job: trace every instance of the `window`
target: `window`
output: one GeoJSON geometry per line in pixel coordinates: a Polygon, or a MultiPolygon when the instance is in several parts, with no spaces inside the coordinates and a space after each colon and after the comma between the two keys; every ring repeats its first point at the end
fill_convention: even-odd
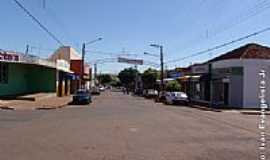
{"type": "Polygon", "coordinates": [[[8,64],[0,62],[0,84],[7,84],[8,82],[8,64]]]}

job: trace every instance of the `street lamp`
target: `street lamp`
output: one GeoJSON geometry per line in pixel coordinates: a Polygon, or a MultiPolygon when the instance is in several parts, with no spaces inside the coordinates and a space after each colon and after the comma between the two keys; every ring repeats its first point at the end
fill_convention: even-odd
{"type": "Polygon", "coordinates": [[[84,68],[84,62],[86,50],[85,47],[86,49],[86,45],[89,45],[102,40],[102,38],[98,38],[92,41],[86,42],[88,43],[83,43],[82,48],[82,57],[81,72],[81,83],[80,84],[82,89],[83,82],[84,68]]]}
{"type": "Polygon", "coordinates": [[[148,55],[154,57],[158,57],[159,59],[160,55],[159,55],[146,52],[144,52],[144,55],[148,55]]]}
{"type": "MultiPolygon", "coordinates": [[[[160,86],[160,90],[163,95],[164,87],[164,63],[163,58],[164,60],[163,53],[163,46],[161,45],[156,44],[152,44],[149,46],[156,48],[158,48],[160,51],[160,56],[159,54],[160,60],[161,71],[160,78],[161,83],[160,86]]],[[[145,52],[144,53],[144,54],[153,56],[158,57],[158,55],[152,54],[145,52]]]]}

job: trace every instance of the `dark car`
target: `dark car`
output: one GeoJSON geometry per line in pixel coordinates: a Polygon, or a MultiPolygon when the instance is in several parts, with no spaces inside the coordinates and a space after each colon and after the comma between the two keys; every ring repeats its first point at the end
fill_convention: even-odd
{"type": "Polygon", "coordinates": [[[77,91],[76,92],[73,96],[73,103],[76,104],[88,104],[92,102],[92,99],[91,94],[88,90],[82,89],[81,89],[77,91]]]}

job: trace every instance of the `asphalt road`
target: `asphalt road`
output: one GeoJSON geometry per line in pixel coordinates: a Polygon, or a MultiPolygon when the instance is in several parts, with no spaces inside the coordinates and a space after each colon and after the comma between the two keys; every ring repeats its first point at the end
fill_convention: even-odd
{"type": "MultiPolygon", "coordinates": [[[[203,111],[193,108],[178,106],[168,106],[138,97],[134,97],[114,92],[107,92],[93,100],[95,102],[89,106],[69,106],[58,110],[40,111],[0,111],[0,159],[5,160],[106,160],[209,160],[253,160],[258,159],[258,145],[259,133],[257,125],[259,120],[258,116],[250,115],[243,115],[237,112],[217,112],[203,111]]],[[[270,145],[267,149],[268,158],[270,158],[270,145]]],[[[270,140],[268,135],[267,139],[270,140]]]]}

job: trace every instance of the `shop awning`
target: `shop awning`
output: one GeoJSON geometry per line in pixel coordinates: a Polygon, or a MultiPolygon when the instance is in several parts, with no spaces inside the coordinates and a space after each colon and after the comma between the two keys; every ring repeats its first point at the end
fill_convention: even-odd
{"type": "Polygon", "coordinates": [[[184,81],[199,81],[201,77],[201,75],[195,75],[191,76],[185,76],[178,78],[179,80],[184,81]]]}
{"type": "MultiPolygon", "coordinates": [[[[170,81],[176,80],[176,78],[165,78],[163,81],[166,83],[170,81]]],[[[160,80],[156,80],[156,81],[159,85],[160,81],[160,80]]]]}
{"type": "Polygon", "coordinates": [[[65,75],[68,79],[73,80],[79,80],[80,78],[80,76],[75,74],[70,73],[66,73],[65,75]]]}
{"type": "Polygon", "coordinates": [[[181,81],[203,81],[211,79],[210,78],[209,74],[202,74],[200,75],[188,75],[177,78],[181,81]]]}
{"type": "Polygon", "coordinates": [[[202,75],[193,75],[195,76],[191,76],[191,81],[199,81],[202,75]]]}
{"type": "Polygon", "coordinates": [[[191,76],[184,76],[177,78],[181,81],[189,81],[189,80],[191,76]]]}

